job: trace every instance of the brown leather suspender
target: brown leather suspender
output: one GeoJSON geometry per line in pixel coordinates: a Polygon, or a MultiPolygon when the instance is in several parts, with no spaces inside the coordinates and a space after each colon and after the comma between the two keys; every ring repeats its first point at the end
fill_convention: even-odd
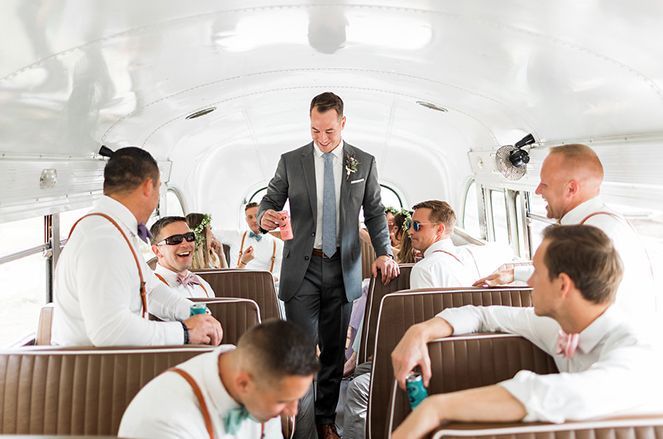
{"type": "MultiPolygon", "coordinates": [[[[163,276],[158,273],[154,272],[155,276],[159,279],[165,284],[170,287],[170,286],[167,281],[163,276]]],[[[198,284],[203,290],[205,293],[207,297],[211,297],[208,292],[204,285],[201,283],[199,284],[198,284]]]]}
{"type": "Polygon", "coordinates": [[[450,252],[443,250],[436,250],[431,253],[444,253],[449,255],[462,265],[464,265],[462,261],[455,255],[450,252]]]}
{"type": "Polygon", "coordinates": [[[141,316],[146,319],[147,311],[147,304],[145,284],[143,274],[138,257],[134,248],[125,233],[116,221],[108,215],[100,212],[94,212],[85,215],[76,221],[71,228],[68,239],[70,239],[75,229],[80,221],[87,217],[94,216],[101,216],[108,220],[120,233],[128,245],[132,253],[138,271],[140,282],[140,293],[142,309],[141,316]]]}
{"type": "MultiPolygon", "coordinates": [[[[273,252],[271,257],[271,261],[269,270],[270,274],[273,270],[275,265],[277,246],[276,245],[276,241],[273,241],[273,252]]],[[[245,241],[246,239],[247,231],[245,231],[242,236],[238,258],[238,267],[241,262],[241,258],[242,258],[245,241]]]]}
{"type": "Polygon", "coordinates": [[[169,370],[178,374],[184,378],[188,383],[191,387],[198,401],[200,408],[202,414],[204,419],[206,429],[209,435],[209,439],[214,439],[214,430],[211,417],[206,403],[201,390],[199,386],[190,374],[182,369],[174,367],[169,370]]]}
{"type": "Polygon", "coordinates": [[[617,219],[620,220],[626,221],[626,220],[615,214],[611,212],[605,211],[597,211],[599,212],[595,212],[591,213],[581,220],[579,224],[582,225],[591,218],[597,215],[607,215],[617,219]]]}

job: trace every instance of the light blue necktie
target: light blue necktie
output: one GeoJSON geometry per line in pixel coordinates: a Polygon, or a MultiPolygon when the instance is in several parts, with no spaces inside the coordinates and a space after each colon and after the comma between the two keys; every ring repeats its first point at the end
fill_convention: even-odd
{"type": "Polygon", "coordinates": [[[322,249],[324,254],[330,259],[336,252],[336,207],[335,186],[333,170],[333,153],[323,153],[324,163],[323,203],[322,232],[322,249]]]}

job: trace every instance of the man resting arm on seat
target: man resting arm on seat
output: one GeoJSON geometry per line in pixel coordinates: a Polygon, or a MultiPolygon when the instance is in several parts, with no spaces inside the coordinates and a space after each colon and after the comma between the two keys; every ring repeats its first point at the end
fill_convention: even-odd
{"type": "Polygon", "coordinates": [[[560,374],[540,375],[524,370],[511,379],[495,385],[428,397],[398,428],[392,437],[396,439],[421,437],[447,421],[493,422],[522,421],[566,422],[620,414],[647,413],[663,409],[663,404],[655,398],[663,387],[656,369],[660,363],[660,350],[639,333],[628,326],[617,308],[611,306],[622,275],[622,264],[608,236],[594,226],[551,226],[544,231],[544,240],[534,256],[534,272],[528,282],[533,289],[532,298],[533,308],[467,306],[447,309],[431,320],[411,327],[392,353],[392,361],[396,378],[403,389],[406,375],[417,365],[422,368],[424,383],[427,387],[431,377],[431,368],[426,343],[439,337],[482,331],[499,331],[518,334],[529,340],[554,358],[560,374]]]}

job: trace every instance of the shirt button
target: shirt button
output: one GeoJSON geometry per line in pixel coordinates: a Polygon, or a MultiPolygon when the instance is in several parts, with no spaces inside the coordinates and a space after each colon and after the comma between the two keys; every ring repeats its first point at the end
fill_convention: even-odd
{"type": "Polygon", "coordinates": [[[305,260],[309,260],[309,256],[305,256],[304,258],[305,260]]]}
{"type": "Polygon", "coordinates": [[[311,236],[314,237],[315,237],[315,233],[312,233],[311,236]]]}

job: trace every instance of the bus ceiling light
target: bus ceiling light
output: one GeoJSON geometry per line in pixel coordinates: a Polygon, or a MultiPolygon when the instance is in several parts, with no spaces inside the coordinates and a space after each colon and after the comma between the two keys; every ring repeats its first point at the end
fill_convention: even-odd
{"type": "Polygon", "coordinates": [[[46,168],[42,170],[40,177],[40,189],[49,189],[55,187],[57,180],[57,170],[53,168],[46,168]]]}
{"type": "Polygon", "coordinates": [[[216,107],[212,106],[207,108],[196,111],[186,116],[186,119],[189,120],[195,119],[206,115],[216,110],[216,107]]]}
{"type": "Polygon", "coordinates": [[[449,110],[445,108],[437,105],[431,102],[419,100],[415,102],[419,105],[429,109],[446,113],[449,110]]]}

